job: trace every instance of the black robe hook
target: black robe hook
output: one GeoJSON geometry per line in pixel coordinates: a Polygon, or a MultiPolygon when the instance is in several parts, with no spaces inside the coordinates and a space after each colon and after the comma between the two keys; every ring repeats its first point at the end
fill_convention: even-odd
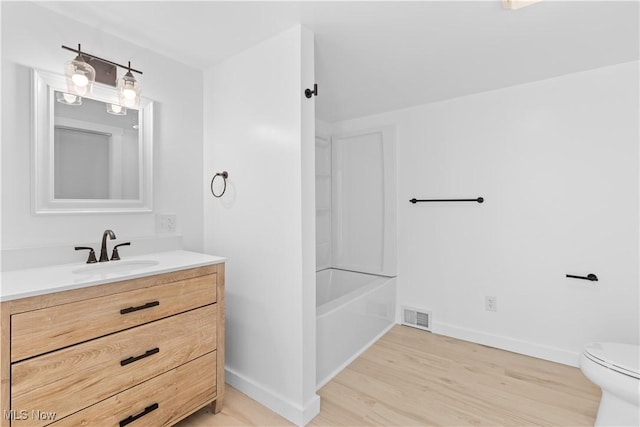
{"type": "Polygon", "coordinates": [[[310,98],[315,95],[316,96],[318,95],[317,86],[317,84],[314,84],[313,91],[312,90],[307,88],[305,91],[305,96],[308,98],[310,98]]]}

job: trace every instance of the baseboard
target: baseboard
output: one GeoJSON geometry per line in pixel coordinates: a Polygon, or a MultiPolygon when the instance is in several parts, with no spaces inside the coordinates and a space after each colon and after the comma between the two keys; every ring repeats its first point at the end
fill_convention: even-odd
{"type": "Polygon", "coordinates": [[[580,353],[570,351],[558,348],[504,336],[496,335],[476,330],[461,327],[441,322],[434,322],[432,332],[438,334],[493,347],[529,356],[575,367],[579,366],[580,353]]]}
{"type": "Polygon", "coordinates": [[[316,384],[316,391],[324,386],[340,372],[356,359],[390,330],[390,329],[397,324],[392,322],[392,323],[382,330],[382,331],[366,344],[356,353],[343,363],[337,368],[324,378],[316,384]]]}
{"type": "Polygon", "coordinates": [[[316,394],[307,402],[302,406],[255,382],[247,378],[227,367],[225,370],[225,379],[227,383],[236,389],[295,424],[299,426],[303,426],[310,422],[320,411],[320,397],[316,394]]]}

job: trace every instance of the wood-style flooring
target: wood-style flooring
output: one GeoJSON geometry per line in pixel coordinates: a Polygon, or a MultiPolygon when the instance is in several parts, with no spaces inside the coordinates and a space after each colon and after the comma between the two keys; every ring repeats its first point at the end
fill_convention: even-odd
{"type": "MultiPolygon", "coordinates": [[[[311,421],[310,426],[527,426],[534,425],[557,426],[593,426],[600,398],[600,389],[584,377],[579,369],[397,325],[318,392],[321,397],[321,413],[311,421]]],[[[222,413],[214,416],[207,408],[180,422],[179,427],[240,426],[284,426],[290,423],[235,389],[228,386],[222,413]]]]}

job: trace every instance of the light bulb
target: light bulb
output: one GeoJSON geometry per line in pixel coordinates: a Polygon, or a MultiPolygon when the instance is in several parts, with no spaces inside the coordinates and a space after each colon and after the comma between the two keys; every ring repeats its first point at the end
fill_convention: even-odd
{"type": "Polygon", "coordinates": [[[113,104],[107,103],[106,105],[106,109],[109,114],[118,115],[126,115],[127,113],[127,108],[117,104],[113,104]]]}
{"type": "Polygon", "coordinates": [[[63,95],[64,100],[68,103],[74,103],[79,98],[78,96],[65,93],[63,95]]]}
{"type": "Polygon", "coordinates": [[[83,57],[79,54],[75,59],[66,63],[65,68],[65,76],[66,74],[68,92],[81,96],[84,96],[92,93],[93,84],[95,80],[95,69],[85,61],[83,57]]]}
{"type": "Polygon", "coordinates": [[[75,85],[79,87],[83,87],[87,86],[89,81],[88,79],[82,71],[78,70],[73,74],[72,79],[75,85]]]}
{"type": "Polygon", "coordinates": [[[72,105],[82,105],[82,98],[79,96],[67,93],[61,92],[56,91],[56,100],[59,102],[63,104],[72,105]]]}
{"type": "Polygon", "coordinates": [[[136,97],[136,93],[133,89],[127,88],[123,90],[123,96],[129,100],[131,100],[135,98],[136,97]]]}
{"type": "Polygon", "coordinates": [[[117,85],[119,101],[120,105],[127,107],[138,107],[140,100],[140,86],[129,70],[123,77],[119,79],[117,85]]]}

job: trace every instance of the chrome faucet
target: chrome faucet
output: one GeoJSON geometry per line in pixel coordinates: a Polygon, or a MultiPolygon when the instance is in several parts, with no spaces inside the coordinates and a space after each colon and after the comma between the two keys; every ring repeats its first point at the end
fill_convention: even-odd
{"type": "Polygon", "coordinates": [[[109,261],[109,257],[108,259],[106,244],[107,236],[111,239],[116,239],[115,233],[112,230],[108,229],[104,231],[102,239],[100,256],[99,258],[99,262],[105,262],[109,261]]]}

